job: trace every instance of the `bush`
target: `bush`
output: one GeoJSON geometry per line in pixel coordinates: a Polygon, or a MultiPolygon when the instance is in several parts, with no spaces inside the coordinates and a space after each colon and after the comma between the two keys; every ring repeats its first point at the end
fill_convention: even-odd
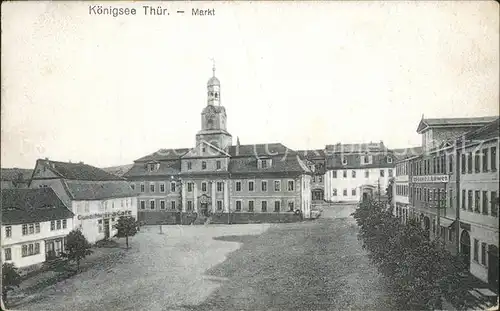
{"type": "Polygon", "coordinates": [[[441,300],[444,296],[450,299],[463,297],[463,291],[460,287],[460,272],[464,270],[463,262],[449,253],[439,241],[429,241],[419,222],[411,219],[407,224],[403,224],[379,203],[374,201],[362,202],[353,215],[360,228],[359,237],[363,242],[363,246],[369,253],[370,259],[375,263],[382,275],[386,277],[387,282],[392,294],[392,304],[399,309],[406,310],[427,310],[442,309],[441,300]]]}

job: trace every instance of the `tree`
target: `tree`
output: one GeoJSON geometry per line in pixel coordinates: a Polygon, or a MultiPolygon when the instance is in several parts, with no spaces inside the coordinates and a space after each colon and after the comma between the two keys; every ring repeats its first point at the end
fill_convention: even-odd
{"type": "Polygon", "coordinates": [[[137,232],[137,223],[135,219],[131,216],[121,216],[118,220],[118,221],[114,226],[114,228],[118,231],[116,235],[115,236],[119,238],[124,237],[126,238],[126,244],[127,250],[129,247],[128,239],[130,236],[134,236],[137,232]]]}
{"type": "Polygon", "coordinates": [[[411,219],[404,225],[378,202],[374,201],[362,202],[353,215],[360,227],[359,237],[363,242],[363,247],[369,252],[369,257],[386,279],[391,292],[391,298],[393,306],[406,310],[423,310],[442,309],[441,300],[444,296],[455,302],[459,302],[464,296],[464,289],[460,287],[460,275],[463,263],[456,257],[447,252],[438,240],[430,241],[426,239],[425,232],[419,221],[411,219]]]}
{"type": "Polygon", "coordinates": [[[390,178],[389,181],[388,185],[386,189],[386,194],[389,205],[392,207],[393,203],[393,192],[394,182],[394,178],[390,178]]]}
{"type": "Polygon", "coordinates": [[[2,267],[2,298],[5,303],[7,300],[7,293],[15,287],[19,287],[19,286],[21,282],[21,277],[18,272],[17,268],[11,263],[4,263],[2,267]]]}
{"type": "Polygon", "coordinates": [[[94,252],[91,249],[91,245],[85,237],[80,230],[75,229],[70,232],[66,237],[66,245],[65,252],[60,255],[66,258],[70,261],[75,261],[77,264],[77,272],[79,271],[80,265],[80,261],[94,252]]]}

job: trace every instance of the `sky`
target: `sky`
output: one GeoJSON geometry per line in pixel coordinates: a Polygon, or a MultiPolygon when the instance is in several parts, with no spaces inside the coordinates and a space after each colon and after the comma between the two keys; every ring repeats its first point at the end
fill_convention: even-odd
{"type": "Polygon", "coordinates": [[[195,135],[201,128],[201,111],[206,105],[206,84],[212,73],[212,57],[216,63],[216,75],[221,82],[221,103],[227,110],[229,132],[243,144],[280,142],[292,149],[320,149],[327,144],[373,142],[383,141],[390,149],[419,145],[421,140],[415,129],[422,117],[473,117],[499,114],[499,8],[495,1],[345,2],[94,2],[61,2],[2,2],[1,96],[1,167],[33,168],[37,158],[86,163],[101,167],[128,164],[141,157],[163,148],[189,148],[195,146],[195,135]],[[89,5],[135,9],[138,14],[126,16],[89,15],[89,5]],[[142,5],[161,6],[171,12],[169,16],[145,16],[142,5]],[[215,9],[215,16],[191,16],[192,8],[215,9]]]}

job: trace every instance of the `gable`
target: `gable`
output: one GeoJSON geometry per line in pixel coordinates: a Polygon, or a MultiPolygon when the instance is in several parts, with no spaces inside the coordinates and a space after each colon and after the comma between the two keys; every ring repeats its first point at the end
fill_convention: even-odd
{"type": "Polygon", "coordinates": [[[229,154],[227,153],[223,150],[205,141],[200,141],[195,148],[189,150],[186,154],[181,157],[183,159],[192,158],[215,157],[229,157],[229,154]]]}
{"type": "Polygon", "coordinates": [[[50,167],[50,166],[44,164],[39,161],[37,161],[35,168],[33,171],[32,179],[41,179],[56,178],[60,178],[61,176],[53,171],[50,167]]]}
{"type": "Polygon", "coordinates": [[[416,131],[417,131],[418,134],[421,134],[428,126],[428,125],[424,119],[422,119],[419,123],[419,124],[416,131]]]}

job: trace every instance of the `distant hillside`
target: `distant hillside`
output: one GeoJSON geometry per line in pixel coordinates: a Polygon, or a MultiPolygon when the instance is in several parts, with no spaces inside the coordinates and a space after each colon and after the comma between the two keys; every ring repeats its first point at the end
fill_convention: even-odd
{"type": "Polygon", "coordinates": [[[132,164],[126,164],[128,165],[115,166],[111,167],[103,168],[102,169],[107,172],[121,177],[134,165],[132,164]]]}
{"type": "Polygon", "coordinates": [[[23,180],[30,180],[32,175],[33,170],[32,169],[12,168],[1,168],[0,174],[1,180],[9,181],[18,180],[21,175],[23,180]]]}

